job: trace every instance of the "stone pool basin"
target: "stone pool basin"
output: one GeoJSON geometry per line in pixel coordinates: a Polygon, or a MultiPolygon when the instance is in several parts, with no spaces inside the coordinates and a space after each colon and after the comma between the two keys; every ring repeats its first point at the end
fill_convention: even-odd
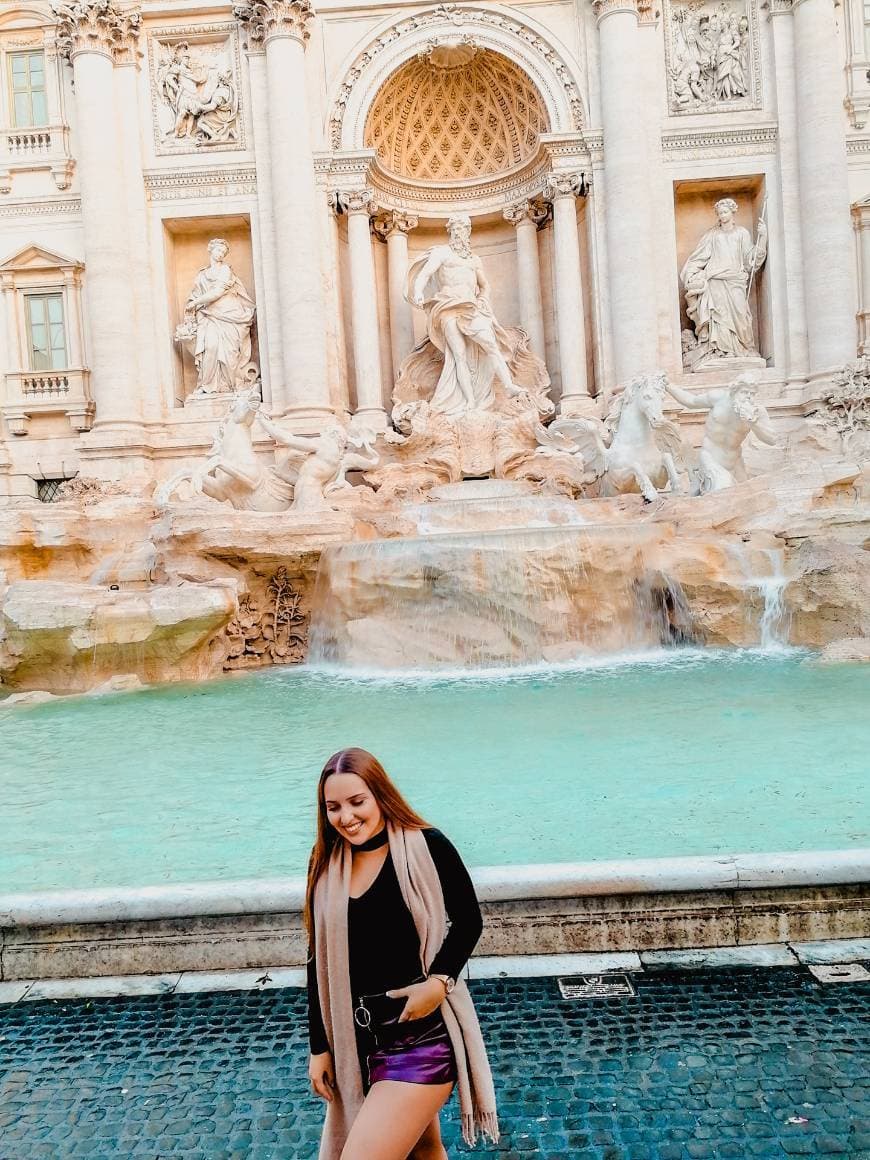
{"type": "Polygon", "coordinates": [[[305,958],[299,908],[313,821],[312,791],[320,764],[333,749],[354,742],[377,751],[418,809],[453,838],[471,866],[489,919],[481,953],[533,953],[738,944],[866,935],[870,929],[870,788],[867,777],[869,670],[860,666],[818,667],[809,655],[674,650],[577,668],[403,678],[354,678],[302,669],[5,711],[0,717],[6,809],[0,822],[0,918],[3,978],[299,964],[305,958]]]}

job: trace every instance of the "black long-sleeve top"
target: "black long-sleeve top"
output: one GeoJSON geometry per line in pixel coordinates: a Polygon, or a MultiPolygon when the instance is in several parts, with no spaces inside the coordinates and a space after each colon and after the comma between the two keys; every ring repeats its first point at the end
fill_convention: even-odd
{"type": "MultiPolygon", "coordinates": [[[[403,899],[392,858],[389,854],[371,886],[359,898],[350,898],[348,904],[349,967],[352,996],[381,994],[388,990],[406,986],[421,975],[420,942],[411,914],[403,899]]],[[[439,830],[427,829],[423,833],[441,883],[449,926],[448,932],[429,969],[431,973],[458,978],[482,933],[482,917],[470,876],[454,846],[439,830]]],[[[315,949],[312,937],[307,973],[310,1051],[315,1055],[329,1050],[321,1012],[315,964],[315,949]]]]}

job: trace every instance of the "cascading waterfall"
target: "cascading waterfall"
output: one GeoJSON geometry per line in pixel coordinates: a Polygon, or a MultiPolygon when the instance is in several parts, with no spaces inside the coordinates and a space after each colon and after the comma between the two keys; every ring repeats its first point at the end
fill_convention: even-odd
{"type": "Polygon", "coordinates": [[[671,533],[667,526],[622,524],[443,534],[414,538],[351,543],[328,548],[322,555],[314,596],[309,648],[309,664],[357,669],[479,668],[575,660],[585,656],[641,650],[681,643],[690,637],[690,617],[678,583],[662,574],[657,561],[657,546],[671,533]]]}
{"type": "Polygon", "coordinates": [[[769,576],[761,578],[758,582],[758,586],[764,597],[764,606],[760,622],[760,646],[765,649],[780,648],[787,644],[789,615],[784,596],[786,584],[788,579],[784,571],[784,556],[782,551],[777,549],[766,549],[765,554],[771,562],[771,571],[769,576]]]}
{"type": "Polygon", "coordinates": [[[745,550],[742,545],[732,545],[731,553],[744,577],[746,591],[758,593],[762,599],[762,609],[758,620],[759,644],[762,649],[780,649],[788,645],[789,615],[785,600],[785,591],[788,581],[784,566],[784,550],[776,548],[755,548],[751,553],[745,550]],[[759,566],[759,557],[764,560],[763,571],[759,566]]]}

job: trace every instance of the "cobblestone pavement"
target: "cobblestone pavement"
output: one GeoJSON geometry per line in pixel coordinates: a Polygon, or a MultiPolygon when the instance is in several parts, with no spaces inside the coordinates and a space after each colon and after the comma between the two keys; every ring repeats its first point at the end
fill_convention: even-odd
{"type": "MultiPolygon", "coordinates": [[[[680,1160],[800,1156],[870,1158],[870,983],[821,986],[802,968],[644,974],[635,976],[636,998],[563,1001],[553,979],[491,981],[472,985],[494,1064],[504,1133],[497,1151],[500,1160],[538,1156],[558,1160],[680,1160]]],[[[100,1000],[21,1003],[0,1010],[0,1160],[56,1160],[68,1157],[177,1157],[193,1160],[304,1160],[315,1157],[322,1109],[307,1091],[303,992],[286,990],[100,1000]]],[[[454,1101],[444,1119],[449,1156],[460,1154],[454,1101]]]]}

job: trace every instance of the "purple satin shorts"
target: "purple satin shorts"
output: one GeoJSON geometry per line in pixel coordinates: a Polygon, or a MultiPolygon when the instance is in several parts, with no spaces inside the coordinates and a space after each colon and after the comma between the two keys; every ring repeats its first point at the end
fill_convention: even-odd
{"type": "Polygon", "coordinates": [[[436,1011],[426,1018],[399,1025],[403,1030],[391,1036],[366,1057],[369,1086],[383,1080],[422,1084],[456,1083],[457,1073],[453,1050],[448,1031],[440,1011],[436,1011]]]}

